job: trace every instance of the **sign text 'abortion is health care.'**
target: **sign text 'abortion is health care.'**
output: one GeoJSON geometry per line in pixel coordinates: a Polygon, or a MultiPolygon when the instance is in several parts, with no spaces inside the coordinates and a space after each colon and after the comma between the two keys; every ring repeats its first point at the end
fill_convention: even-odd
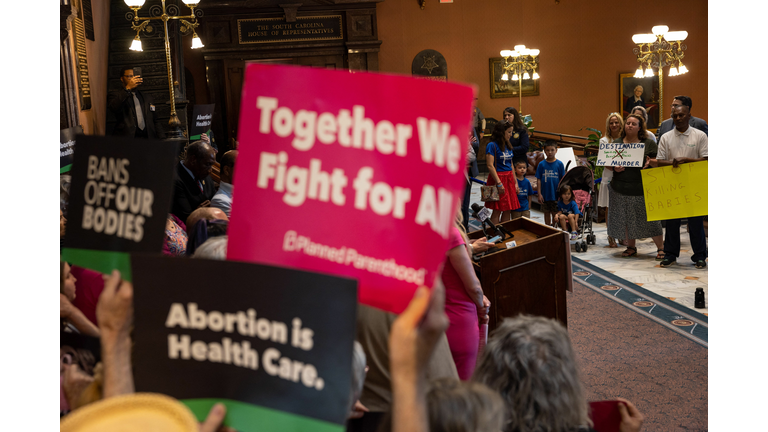
{"type": "Polygon", "coordinates": [[[596,165],[598,166],[629,167],[642,167],[645,162],[644,157],[645,143],[600,143],[596,165]]]}
{"type": "Polygon", "coordinates": [[[708,215],[708,161],[697,162],[680,164],[677,168],[670,166],[641,170],[647,217],[648,221],[675,219],[708,215]]]}
{"type": "Polygon", "coordinates": [[[235,191],[229,231],[228,259],[279,265],[354,277],[359,280],[359,299],[362,303],[397,313],[403,311],[418,286],[431,286],[444,257],[447,242],[463,192],[465,161],[474,90],[468,85],[421,80],[409,77],[271,65],[250,65],[246,71],[240,118],[238,168],[234,179],[235,191]]]}
{"type": "Polygon", "coordinates": [[[78,135],[72,168],[67,230],[61,259],[103,273],[109,273],[114,269],[120,269],[123,279],[131,280],[129,252],[161,252],[168,212],[170,207],[177,150],[174,143],[142,139],[78,135]]]}
{"type": "Polygon", "coordinates": [[[84,133],[80,125],[66,129],[62,129],[60,132],[60,174],[70,171],[74,159],[75,139],[76,135],[84,133]]]}
{"type": "Polygon", "coordinates": [[[215,402],[223,402],[227,407],[226,425],[240,431],[299,431],[342,432],[352,403],[350,396],[353,345],[357,306],[356,283],[353,279],[248,263],[199,259],[195,260],[132,253],[131,260],[134,282],[134,299],[133,360],[136,391],[166,394],[182,400],[202,422],[215,402]]]}
{"type": "Polygon", "coordinates": [[[211,127],[215,106],[215,104],[204,104],[202,105],[198,104],[193,106],[193,114],[189,128],[190,141],[200,139],[201,134],[205,133],[210,135],[211,127]]]}

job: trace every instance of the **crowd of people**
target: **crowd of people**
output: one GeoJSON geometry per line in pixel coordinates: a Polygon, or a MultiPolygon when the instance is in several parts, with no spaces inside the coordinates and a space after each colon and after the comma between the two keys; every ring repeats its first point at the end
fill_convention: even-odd
{"type": "MultiPolygon", "coordinates": [[[[448,314],[448,291],[438,279],[431,293],[426,287],[419,288],[407,309],[398,316],[360,305],[358,335],[353,352],[348,430],[439,431],[592,431],[588,407],[579,378],[577,362],[566,329],[554,319],[524,316],[505,320],[494,333],[470,375],[460,379],[449,352],[445,348],[446,331],[452,324],[448,314]]],[[[82,360],[74,360],[72,354],[62,351],[61,368],[61,410],[64,422],[69,413],[115,398],[124,398],[134,393],[131,357],[131,329],[133,321],[142,318],[133,316],[133,286],[116,270],[103,278],[104,284],[96,309],[98,328],[79,325],[72,315],[62,316],[62,325],[73,325],[85,333],[92,332],[101,341],[101,363],[90,369],[81,366],[82,360]]],[[[618,407],[622,431],[640,431],[644,417],[630,401],[622,399],[618,407]]],[[[199,431],[231,430],[222,426],[227,414],[224,404],[215,404],[200,425],[199,431]]],[[[70,293],[76,281],[62,264],[61,290],[70,293]]],[[[120,421],[131,425],[131,419],[118,416],[120,421]]]]}
{"type": "MultiPolygon", "coordinates": [[[[492,334],[487,347],[481,351],[479,328],[487,324],[490,305],[472,267],[471,256],[493,246],[484,239],[468,240],[460,211],[457,211],[442,275],[431,291],[420,287],[406,311],[398,316],[359,304],[349,404],[348,430],[447,431],[503,430],[508,431],[560,430],[564,431],[589,430],[591,422],[579,380],[577,362],[564,327],[554,320],[524,316],[507,320],[492,334]],[[545,360],[547,368],[533,366],[545,360]],[[567,396],[550,390],[559,387],[567,396]],[[527,394],[509,389],[526,389],[527,394]],[[546,362],[556,357],[557,363],[546,362]]],[[[100,362],[83,350],[61,349],[61,411],[63,423],[71,414],[111,400],[117,404],[134,393],[131,357],[131,330],[133,317],[133,286],[116,271],[105,275],[61,261],[61,334],[76,333],[100,339],[100,362]]],[[[213,149],[204,141],[190,143],[178,164],[172,208],[166,222],[165,254],[198,259],[226,259],[228,215],[232,199],[232,181],[237,151],[223,154],[218,189],[211,177],[213,149]]],[[[639,431],[644,418],[630,401],[621,402],[622,430],[639,431]]],[[[224,404],[215,404],[199,426],[201,431],[220,430],[227,416],[224,404]]],[[[60,239],[66,236],[66,216],[60,212],[60,239]]]]}
{"type": "MultiPolygon", "coordinates": [[[[616,112],[609,115],[606,134],[615,142],[632,143],[641,142],[645,144],[645,162],[642,168],[625,168],[621,167],[605,168],[613,171],[613,178],[603,190],[608,192],[608,214],[607,219],[609,242],[615,237],[627,248],[622,254],[623,258],[637,255],[636,240],[650,237],[657,248],[656,260],[660,262],[660,267],[665,268],[675,264],[680,252],[680,233],[681,219],[666,220],[663,228],[661,221],[647,221],[645,196],[642,186],[641,169],[670,165],[677,167],[682,164],[708,160],[708,139],[706,122],[691,115],[692,101],[690,97],[682,95],[674,97],[671,107],[671,117],[661,123],[657,131],[657,136],[647,131],[648,114],[642,106],[634,106],[624,122],[621,134],[615,138],[612,125],[621,124],[621,119],[616,112]]],[[[691,258],[696,269],[706,269],[708,255],[705,228],[706,215],[686,218],[693,254],[691,258]]]]}
{"type": "MultiPolygon", "coordinates": [[[[643,86],[636,86],[633,97],[627,99],[624,110],[629,113],[625,118],[618,112],[610,113],[606,119],[605,134],[599,139],[599,143],[644,143],[644,162],[642,167],[605,166],[600,181],[598,200],[592,207],[606,207],[608,247],[617,248],[617,242],[627,248],[620,255],[626,258],[637,256],[636,240],[650,238],[657,247],[656,259],[664,269],[675,264],[680,252],[680,233],[681,219],[666,220],[666,239],[661,221],[648,221],[641,171],[647,168],[704,161],[708,159],[707,126],[705,121],[691,115],[692,99],[686,96],[676,96],[671,105],[672,113],[670,118],[662,122],[657,131],[658,137],[647,129],[649,118],[642,95],[643,86]]],[[[499,201],[485,201],[485,207],[492,210],[491,221],[495,224],[523,216],[530,217],[530,201],[533,191],[525,175],[528,165],[529,137],[516,109],[509,107],[503,111],[504,120],[494,126],[490,140],[485,149],[487,166],[489,171],[487,184],[498,188],[499,201]]],[[[583,214],[574,201],[574,191],[567,185],[560,184],[565,174],[565,166],[556,157],[558,147],[556,141],[548,140],[543,144],[544,159],[538,163],[535,174],[537,181],[536,193],[546,225],[558,227],[569,233],[571,241],[578,237],[578,219],[583,214]]],[[[686,217],[693,254],[691,258],[697,270],[706,268],[707,250],[705,226],[706,216],[686,217]]]]}
{"type": "MultiPolygon", "coordinates": [[[[593,431],[590,410],[579,376],[578,362],[566,329],[556,320],[541,317],[521,316],[502,320],[486,342],[482,330],[488,326],[491,303],[485,295],[472,264],[473,256],[494,246],[486,238],[468,240],[466,209],[457,209],[442,272],[431,290],[419,287],[407,309],[399,316],[363,305],[358,306],[356,338],[354,345],[348,408],[347,431],[593,431]]],[[[133,317],[133,286],[115,270],[108,276],[60,261],[61,334],[80,334],[100,340],[100,361],[83,349],[61,349],[61,412],[63,420],[73,412],[134,393],[131,357],[131,330],[133,317]]],[[[667,221],[667,238],[663,241],[661,223],[646,221],[640,170],[650,167],[684,164],[707,159],[707,134],[690,126],[704,122],[690,116],[691,98],[677,96],[673,105],[672,120],[674,127],[656,139],[646,128],[648,114],[641,104],[634,105],[626,119],[616,112],[608,115],[603,142],[644,143],[646,160],[644,168],[607,168],[603,177],[610,243],[617,239],[628,247],[621,256],[636,256],[636,239],[653,238],[662,267],[670,266],[679,255],[679,221],[667,221]]],[[[211,175],[217,152],[206,137],[187,145],[177,165],[171,210],[166,222],[164,254],[197,259],[226,260],[237,150],[231,150],[220,156],[218,182],[211,175]]],[[[495,124],[486,152],[489,185],[499,188],[500,201],[487,203],[494,224],[529,214],[533,187],[527,179],[529,135],[518,111],[511,107],[504,110],[504,120],[495,124]]],[[[580,212],[570,186],[558,187],[566,168],[556,157],[557,143],[548,140],[543,146],[544,159],[536,166],[537,192],[546,224],[555,224],[575,236],[580,212]]],[[[706,267],[706,245],[701,218],[687,218],[697,268],[706,267]]],[[[640,431],[644,416],[629,400],[619,399],[620,431],[640,431]]],[[[201,431],[222,430],[227,407],[217,403],[199,426],[201,431]]],[[[60,240],[66,236],[66,195],[62,194],[60,240]]],[[[140,107],[144,97],[129,90],[122,98],[140,107]]],[[[137,78],[125,75],[126,90],[137,78]]],[[[469,157],[468,176],[474,170],[469,157]]],[[[469,139],[478,144],[476,132],[469,139]]],[[[147,127],[144,119],[136,125],[147,127]]]]}

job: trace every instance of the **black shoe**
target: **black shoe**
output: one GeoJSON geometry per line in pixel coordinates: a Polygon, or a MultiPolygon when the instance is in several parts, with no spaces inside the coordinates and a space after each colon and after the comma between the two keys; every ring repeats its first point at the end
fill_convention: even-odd
{"type": "Polygon", "coordinates": [[[695,267],[697,269],[702,269],[706,268],[707,264],[705,260],[698,260],[697,262],[696,260],[695,267]]]}
{"type": "Polygon", "coordinates": [[[676,263],[676,260],[674,258],[670,258],[666,257],[659,263],[660,267],[665,268],[670,266],[675,263],[676,263]]]}

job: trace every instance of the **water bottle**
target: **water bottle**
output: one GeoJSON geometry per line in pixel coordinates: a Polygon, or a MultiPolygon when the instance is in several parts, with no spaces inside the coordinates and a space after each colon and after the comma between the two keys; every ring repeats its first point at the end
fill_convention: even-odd
{"type": "Polygon", "coordinates": [[[695,308],[705,308],[705,294],[703,288],[696,288],[695,293],[695,308]]]}

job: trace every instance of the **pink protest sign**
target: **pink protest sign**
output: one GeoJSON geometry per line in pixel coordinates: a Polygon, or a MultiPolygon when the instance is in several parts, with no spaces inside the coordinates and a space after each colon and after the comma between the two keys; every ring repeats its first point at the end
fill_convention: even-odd
{"type": "Polygon", "coordinates": [[[239,125],[239,153],[234,180],[235,190],[229,228],[228,258],[347,276],[359,280],[359,302],[398,313],[406,307],[417,286],[431,286],[444,261],[449,233],[459,207],[465,181],[465,162],[474,91],[470,86],[397,76],[285,66],[249,65],[246,71],[239,125]]]}

